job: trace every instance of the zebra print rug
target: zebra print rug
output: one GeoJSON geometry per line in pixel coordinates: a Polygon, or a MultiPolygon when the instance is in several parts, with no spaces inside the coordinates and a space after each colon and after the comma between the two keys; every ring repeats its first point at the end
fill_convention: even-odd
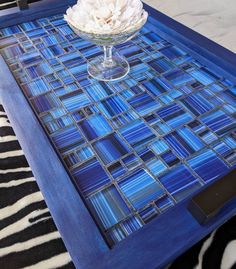
{"type": "Polygon", "coordinates": [[[19,144],[7,118],[2,106],[0,104],[0,269],[49,269],[53,268],[70,269],[74,268],[69,255],[66,250],[41,193],[34,178],[31,170],[27,162],[19,144]]]}
{"type": "MultiPolygon", "coordinates": [[[[75,268],[58,232],[52,218],[23,153],[12,128],[2,106],[0,104],[0,269],[51,269],[56,268],[67,269],[71,269],[75,268]]],[[[167,268],[169,269],[236,269],[236,216],[221,227],[196,245],[180,257],[167,268]]]]}

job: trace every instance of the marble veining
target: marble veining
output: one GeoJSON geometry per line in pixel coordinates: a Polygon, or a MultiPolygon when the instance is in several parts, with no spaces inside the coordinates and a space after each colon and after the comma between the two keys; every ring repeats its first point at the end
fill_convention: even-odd
{"type": "Polygon", "coordinates": [[[183,24],[198,32],[226,48],[236,53],[236,9],[235,0],[226,0],[222,1],[218,0],[167,0],[144,0],[146,3],[183,24]]]}

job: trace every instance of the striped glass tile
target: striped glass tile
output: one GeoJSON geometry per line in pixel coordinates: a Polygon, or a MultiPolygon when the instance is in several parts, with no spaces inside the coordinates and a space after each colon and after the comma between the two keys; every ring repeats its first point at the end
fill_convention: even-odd
{"type": "Polygon", "coordinates": [[[193,116],[182,107],[178,104],[171,104],[173,105],[169,105],[157,111],[157,114],[167,123],[173,128],[179,127],[181,125],[185,124],[193,119],[193,116]]]}
{"type": "Polygon", "coordinates": [[[153,219],[158,215],[158,212],[156,208],[152,206],[148,206],[150,207],[143,209],[145,210],[140,211],[139,214],[142,219],[145,222],[143,223],[147,223],[149,222],[153,219]]]}
{"type": "Polygon", "coordinates": [[[150,141],[155,138],[155,136],[148,127],[148,126],[144,124],[145,123],[140,120],[136,120],[120,130],[120,132],[130,145],[135,148],[140,148],[138,147],[144,146],[150,141]]]}
{"type": "Polygon", "coordinates": [[[171,207],[210,181],[215,180],[236,167],[236,86],[231,79],[222,76],[221,71],[216,72],[188,53],[184,47],[168,40],[168,34],[161,32],[151,15],[149,21],[137,36],[124,44],[117,45],[115,50],[127,58],[130,65],[130,72],[125,78],[115,82],[100,82],[90,77],[87,72],[87,60],[102,54],[101,48],[78,37],[63,18],[63,13],[51,17],[43,18],[0,29],[0,51],[25,95],[38,117],[59,156],[63,161],[70,175],[108,241],[113,246],[171,207]]]}
{"type": "Polygon", "coordinates": [[[72,170],[72,175],[75,180],[77,185],[82,193],[86,196],[110,182],[110,180],[104,169],[102,167],[96,158],[93,158],[93,159],[86,162],[80,166],[77,167],[72,170]]]}
{"type": "Polygon", "coordinates": [[[113,184],[112,186],[96,193],[95,195],[90,196],[89,201],[91,204],[103,225],[104,229],[107,229],[111,227],[115,224],[116,224],[129,215],[130,211],[128,207],[117,190],[113,184]]]}
{"type": "Polygon", "coordinates": [[[63,104],[68,111],[72,112],[79,109],[80,108],[89,104],[90,102],[90,101],[86,95],[80,90],[76,91],[74,91],[74,92],[63,95],[60,99],[63,104]]]}
{"type": "Polygon", "coordinates": [[[197,156],[192,158],[187,162],[190,166],[203,180],[207,182],[216,178],[225,173],[228,169],[225,163],[221,160],[219,158],[212,150],[209,149],[204,151],[197,156]]]}
{"type": "Polygon", "coordinates": [[[79,126],[86,137],[89,141],[90,141],[98,137],[103,136],[107,134],[113,130],[105,118],[101,115],[95,115],[91,117],[78,123],[79,126]]]}
{"type": "Polygon", "coordinates": [[[164,193],[163,189],[161,187],[157,181],[146,171],[142,169],[139,169],[130,175],[119,183],[119,186],[121,190],[124,195],[129,201],[135,209],[140,209],[150,202],[157,199],[163,195],[164,193]]]}
{"type": "Polygon", "coordinates": [[[129,152],[129,148],[128,147],[121,139],[117,134],[111,134],[97,141],[92,144],[95,151],[105,164],[111,163],[112,162],[120,158],[125,155],[129,152]]]}
{"type": "Polygon", "coordinates": [[[195,190],[201,187],[201,185],[199,181],[184,164],[170,170],[166,174],[159,177],[159,178],[161,182],[167,190],[177,201],[179,201],[183,199],[195,190]]]}

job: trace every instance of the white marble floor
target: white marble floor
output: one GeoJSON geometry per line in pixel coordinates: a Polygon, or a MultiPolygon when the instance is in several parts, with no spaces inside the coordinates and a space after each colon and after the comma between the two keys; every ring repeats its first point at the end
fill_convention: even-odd
{"type": "Polygon", "coordinates": [[[148,4],[185,25],[191,28],[212,40],[227,48],[232,51],[236,53],[236,0],[143,0],[148,4]]]}

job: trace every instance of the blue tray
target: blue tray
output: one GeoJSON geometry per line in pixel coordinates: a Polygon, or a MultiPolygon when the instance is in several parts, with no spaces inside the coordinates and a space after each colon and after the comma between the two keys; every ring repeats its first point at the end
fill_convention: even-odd
{"type": "MultiPolygon", "coordinates": [[[[13,75],[3,79],[1,92],[4,105],[9,108],[13,123],[21,138],[31,165],[61,233],[76,265],[92,268],[102,256],[100,268],[127,268],[128,263],[133,268],[152,268],[163,265],[232,215],[232,210],[225,209],[222,213],[225,217],[219,217],[206,226],[200,226],[189,214],[186,207],[192,195],[223,176],[236,167],[236,99],[235,70],[231,67],[233,54],[146,6],[150,14],[148,22],[137,37],[126,43],[118,46],[114,49],[127,58],[131,67],[129,75],[120,81],[111,83],[98,82],[87,75],[86,61],[101,54],[102,49],[77,37],[63,19],[63,13],[49,16],[42,12],[44,17],[33,20],[32,15],[37,8],[41,10],[45,7],[40,5],[28,13],[25,18],[13,23],[11,19],[5,20],[5,27],[0,30],[0,42],[1,54],[13,75]],[[23,99],[24,105],[20,104],[16,97],[16,92],[21,98],[23,93],[43,128],[29,129],[30,122],[37,125],[28,106],[23,99]],[[43,137],[45,132],[57,154],[56,156],[49,145],[41,146],[39,132],[43,137]],[[92,261],[76,253],[78,247],[81,252],[93,253],[92,261]],[[178,242],[172,250],[165,251],[178,238],[186,242],[178,242]],[[74,185],[67,176],[60,180],[66,169],[74,185]],[[17,89],[15,93],[9,86],[9,80],[17,89]],[[82,234],[85,230],[87,234],[79,238],[72,233],[82,234]],[[131,247],[135,249],[127,256],[125,251],[131,247]],[[142,261],[136,258],[142,252],[142,261]],[[21,119],[17,119],[13,107],[21,119]],[[27,143],[27,131],[31,142],[27,143]],[[51,176],[55,177],[55,182],[51,182],[51,176]],[[57,156],[62,162],[57,164],[57,156]],[[216,57],[210,50],[218,53],[216,57]],[[121,263],[120,256],[125,254],[121,263]],[[74,221],[75,215],[80,219],[74,221]],[[196,40],[205,44],[197,44],[196,40]],[[51,162],[43,162],[42,158],[51,162]],[[59,202],[63,204],[54,206],[59,202]]],[[[65,7],[60,7],[55,13],[64,11],[65,7]]],[[[227,205],[232,209],[234,205],[227,205]]]]}

